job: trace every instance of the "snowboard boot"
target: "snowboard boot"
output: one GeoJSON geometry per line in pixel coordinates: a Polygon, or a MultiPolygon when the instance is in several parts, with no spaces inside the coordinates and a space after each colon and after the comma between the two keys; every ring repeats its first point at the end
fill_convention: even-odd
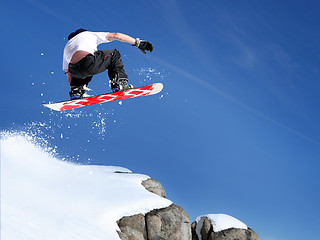
{"type": "Polygon", "coordinates": [[[86,86],[83,85],[81,86],[71,86],[71,91],[69,93],[70,96],[70,100],[80,99],[86,97],[85,95],[86,95],[84,87],[86,86]]]}
{"type": "Polygon", "coordinates": [[[124,91],[126,90],[133,89],[133,85],[129,84],[127,84],[128,80],[127,78],[118,78],[118,74],[116,74],[116,76],[111,80],[110,81],[110,87],[113,93],[114,92],[124,91]]]}

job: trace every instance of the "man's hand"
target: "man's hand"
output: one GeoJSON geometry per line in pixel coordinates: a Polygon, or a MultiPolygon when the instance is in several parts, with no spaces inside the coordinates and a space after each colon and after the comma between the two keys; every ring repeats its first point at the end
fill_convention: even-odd
{"type": "Polygon", "coordinates": [[[153,46],[150,42],[143,40],[138,39],[140,38],[136,38],[136,41],[134,45],[132,45],[140,49],[142,53],[143,52],[145,55],[146,53],[146,51],[152,52],[153,50],[153,46]]]}

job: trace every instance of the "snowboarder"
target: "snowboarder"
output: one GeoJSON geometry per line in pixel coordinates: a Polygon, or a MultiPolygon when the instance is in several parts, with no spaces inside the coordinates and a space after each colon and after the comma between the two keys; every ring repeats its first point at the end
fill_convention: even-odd
{"type": "Polygon", "coordinates": [[[70,99],[78,99],[88,96],[85,92],[87,85],[91,80],[93,75],[103,72],[108,68],[108,74],[110,81],[110,87],[113,92],[121,91],[131,89],[133,86],[128,84],[128,77],[125,72],[120,53],[117,49],[107,50],[98,50],[97,46],[102,43],[107,43],[116,40],[123,42],[129,43],[138,48],[144,53],[147,51],[152,52],[153,48],[152,44],[147,41],[141,40],[138,38],[135,39],[128,35],[120,33],[102,32],[93,32],[83,29],[79,29],[68,36],[68,41],[64,49],[63,60],[63,69],[67,75],[70,87],[70,99]]]}

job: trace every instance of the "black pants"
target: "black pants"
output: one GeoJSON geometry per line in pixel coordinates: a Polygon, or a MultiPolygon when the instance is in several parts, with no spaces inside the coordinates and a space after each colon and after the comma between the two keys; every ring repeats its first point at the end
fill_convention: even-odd
{"type": "Polygon", "coordinates": [[[69,71],[72,75],[72,79],[70,85],[72,87],[80,86],[87,84],[91,81],[93,75],[103,72],[108,68],[108,75],[110,80],[115,78],[117,73],[119,79],[122,78],[126,79],[128,78],[125,72],[120,53],[116,48],[112,50],[101,50],[97,51],[93,54],[89,54],[78,62],[74,64],[69,63],[69,71]]]}

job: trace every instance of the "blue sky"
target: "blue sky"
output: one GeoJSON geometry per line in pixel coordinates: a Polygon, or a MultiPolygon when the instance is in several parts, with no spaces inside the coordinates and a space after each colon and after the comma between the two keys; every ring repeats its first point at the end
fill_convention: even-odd
{"type": "MultiPolygon", "coordinates": [[[[315,1],[197,1],[127,1],[62,1],[14,0],[3,3],[0,10],[2,87],[0,115],[1,130],[26,130],[47,141],[63,159],[80,163],[122,166],[135,172],[147,174],[160,181],[166,189],[168,198],[185,209],[193,222],[198,215],[213,213],[225,213],[239,219],[255,230],[262,239],[273,240],[314,239],[319,235],[315,230],[319,224],[319,183],[320,133],[319,126],[320,58],[319,3],[315,1]],[[154,82],[161,82],[165,85],[162,93],[154,96],[123,101],[122,106],[118,102],[104,104],[64,113],[51,112],[40,104],[68,99],[68,84],[62,69],[62,54],[67,34],[80,27],[95,31],[121,32],[153,42],[155,52],[144,55],[130,45],[117,42],[101,45],[101,49],[116,48],[121,52],[130,82],[137,87],[154,82]]],[[[96,94],[108,92],[107,74],[100,74],[89,84],[96,94]]]]}

